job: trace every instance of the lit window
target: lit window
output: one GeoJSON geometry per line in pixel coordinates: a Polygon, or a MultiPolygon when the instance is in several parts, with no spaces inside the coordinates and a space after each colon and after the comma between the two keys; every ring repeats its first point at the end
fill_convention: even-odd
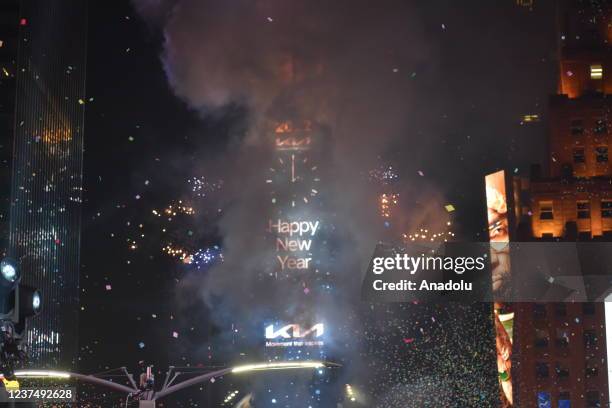
{"type": "Polygon", "coordinates": [[[612,200],[602,200],[601,205],[601,214],[602,218],[612,218],[612,200]]]}
{"type": "Polygon", "coordinates": [[[591,79],[602,79],[603,75],[603,68],[601,64],[594,64],[590,66],[590,73],[591,79]]]}
{"type": "Polygon", "coordinates": [[[599,146],[595,148],[596,161],[599,163],[607,163],[608,161],[608,147],[606,146],[599,146]]]}
{"type": "Polygon", "coordinates": [[[537,393],[537,402],[535,406],[540,407],[551,407],[552,405],[551,394],[548,392],[546,392],[541,391],[537,393]]]}
{"type": "Polygon", "coordinates": [[[553,206],[552,202],[548,201],[544,202],[540,202],[540,217],[538,217],[542,220],[552,220],[554,217],[553,210],[553,206]]]}
{"type": "Polygon", "coordinates": [[[558,398],[558,408],[570,408],[571,406],[571,402],[570,393],[566,391],[562,392],[560,392],[558,398]]]}
{"type": "Polygon", "coordinates": [[[590,218],[590,205],[589,201],[578,201],[577,204],[577,218],[580,219],[586,219],[590,218]]]}
{"type": "Polygon", "coordinates": [[[574,163],[585,163],[585,149],[583,148],[574,148],[573,151],[573,159],[574,163]]]}

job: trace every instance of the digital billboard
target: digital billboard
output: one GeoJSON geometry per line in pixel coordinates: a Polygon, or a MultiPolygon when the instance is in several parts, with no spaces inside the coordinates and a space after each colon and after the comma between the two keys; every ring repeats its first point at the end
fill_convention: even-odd
{"type": "MultiPolygon", "coordinates": [[[[508,202],[506,188],[506,172],[502,170],[485,176],[487,211],[488,233],[491,244],[491,263],[493,299],[499,299],[509,290],[511,276],[509,243],[510,238],[508,202]]],[[[494,315],[496,335],[496,343],[497,361],[502,407],[513,407],[513,390],[511,370],[512,366],[512,354],[514,315],[510,304],[501,302],[494,302],[494,315]]]]}

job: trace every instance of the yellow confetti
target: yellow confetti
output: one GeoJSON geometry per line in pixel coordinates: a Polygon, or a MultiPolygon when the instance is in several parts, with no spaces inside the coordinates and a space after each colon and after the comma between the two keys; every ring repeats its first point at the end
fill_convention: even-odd
{"type": "Polygon", "coordinates": [[[455,211],[455,207],[451,204],[447,204],[446,206],[445,204],[445,208],[447,212],[451,212],[455,211]]]}

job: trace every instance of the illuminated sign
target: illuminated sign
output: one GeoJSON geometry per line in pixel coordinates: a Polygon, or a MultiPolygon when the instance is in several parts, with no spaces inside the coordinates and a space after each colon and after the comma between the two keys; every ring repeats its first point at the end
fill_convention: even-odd
{"type": "Polygon", "coordinates": [[[319,221],[311,222],[313,221],[285,221],[278,219],[277,223],[273,223],[273,221],[269,219],[269,230],[272,232],[277,232],[278,235],[287,234],[290,236],[297,235],[301,236],[306,235],[314,236],[316,233],[320,225],[319,221]]]}
{"type": "Polygon", "coordinates": [[[312,257],[307,257],[295,256],[295,252],[305,252],[309,254],[312,246],[312,239],[320,228],[320,222],[307,220],[289,221],[280,219],[276,220],[269,220],[269,231],[276,234],[276,250],[277,254],[276,258],[280,271],[291,270],[302,270],[309,269],[312,264],[312,257]]]}
{"type": "Polygon", "coordinates": [[[266,339],[275,339],[281,337],[285,339],[296,338],[304,338],[312,334],[314,335],[311,337],[321,337],[324,333],[324,325],[321,323],[313,325],[309,330],[302,331],[301,326],[297,324],[290,324],[283,327],[275,331],[274,329],[274,325],[270,325],[266,327],[266,339]]]}
{"type": "Polygon", "coordinates": [[[287,136],[283,137],[277,136],[275,144],[277,150],[301,150],[308,149],[311,143],[311,139],[309,136],[303,137],[287,136]]]}
{"type": "Polygon", "coordinates": [[[268,325],[265,329],[266,347],[292,347],[315,346],[323,346],[323,341],[319,339],[324,335],[325,332],[324,323],[318,323],[305,330],[300,324],[290,324],[275,328],[274,324],[268,325]]]}
{"type": "Polygon", "coordinates": [[[278,123],[274,131],[276,135],[275,140],[275,145],[277,150],[304,150],[310,147],[312,140],[308,133],[311,131],[311,125],[310,121],[306,121],[300,125],[296,125],[290,121],[278,123]]]}
{"type": "Polygon", "coordinates": [[[287,121],[277,124],[275,129],[275,133],[288,133],[296,131],[312,131],[312,123],[308,120],[304,120],[300,127],[298,124],[297,126],[291,121],[287,121]]]}

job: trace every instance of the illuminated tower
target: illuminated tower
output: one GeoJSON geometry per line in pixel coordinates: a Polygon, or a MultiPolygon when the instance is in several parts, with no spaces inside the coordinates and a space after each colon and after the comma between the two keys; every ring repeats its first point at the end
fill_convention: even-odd
{"type": "Polygon", "coordinates": [[[69,367],[76,359],[79,282],[79,260],[85,82],[87,26],[87,2],[83,0],[22,0],[20,14],[20,34],[14,130],[14,150],[10,218],[10,255],[20,261],[24,283],[40,288],[44,299],[43,310],[28,327],[27,338],[31,346],[31,364],[37,366],[56,366],[69,367]]]}
{"type": "MultiPolygon", "coordinates": [[[[269,320],[265,322],[265,355],[270,360],[323,360],[327,358],[325,343],[329,339],[331,329],[325,317],[326,304],[330,307],[332,283],[329,261],[331,255],[325,243],[329,237],[330,224],[324,215],[324,195],[321,187],[325,162],[325,129],[309,121],[295,119],[271,124],[268,139],[273,145],[272,161],[265,179],[269,193],[269,218],[267,227],[272,256],[263,277],[272,285],[282,286],[287,292],[283,293],[286,303],[272,311],[269,320]]],[[[291,378],[277,379],[262,404],[257,402],[257,406],[267,406],[273,398],[280,407],[329,406],[332,397],[326,388],[328,380],[325,373],[315,373],[314,378],[291,378]]]]}

